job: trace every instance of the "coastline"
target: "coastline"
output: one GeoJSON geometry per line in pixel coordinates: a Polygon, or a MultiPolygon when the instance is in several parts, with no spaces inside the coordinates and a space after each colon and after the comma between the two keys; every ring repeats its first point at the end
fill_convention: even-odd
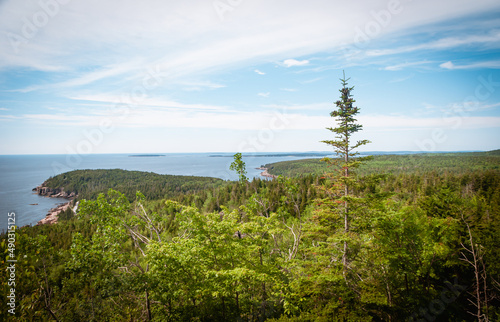
{"type": "MultiPolygon", "coordinates": [[[[74,192],[65,192],[64,190],[56,188],[57,189],[50,188],[45,186],[42,184],[32,189],[35,193],[39,195],[44,197],[55,198],[60,198],[69,199],[69,201],[60,204],[56,207],[50,209],[44,218],[38,221],[36,225],[53,224],[57,223],[59,214],[70,209],[75,213],[78,207],[78,201],[72,208],[73,199],[77,197],[77,194],[74,192]]],[[[272,179],[279,177],[269,173],[267,168],[263,167],[259,167],[258,170],[263,170],[260,174],[260,176],[272,179]]]]}
{"type": "Polygon", "coordinates": [[[278,177],[278,176],[270,174],[268,171],[268,168],[263,167],[257,168],[256,169],[260,170],[264,170],[264,171],[260,173],[260,177],[261,176],[274,179],[278,177]]]}
{"type": "MultiPolygon", "coordinates": [[[[60,189],[54,189],[47,187],[46,188],[43,184],[32,189],[32,191],[36,192],[38,195],[51,198],[64,198],[70,200],[61,204],[56,207],[49,210],[45,217],[37,222],[37,225],[50,224],[54,224],[58,222],[58,218],[59,214],[71,208],[71,204],[74,198],[77,197],[77,194],[73,192],[69,193],[64,191],[60,189]]],[[[75,213],[78,205],[78,204],[72,209],[75,213]]]]}
{"type": "Polygon", "coordinates": [[[37,225],[50,224],[54,224],[58,222],[58,215],[62,212],[66,211],[67,209],[71,207],[71,204],[72,200],[69,201],[58,206],[50,210],[49,211],[45,218],[44,218],[37,222],[37,225]]]}

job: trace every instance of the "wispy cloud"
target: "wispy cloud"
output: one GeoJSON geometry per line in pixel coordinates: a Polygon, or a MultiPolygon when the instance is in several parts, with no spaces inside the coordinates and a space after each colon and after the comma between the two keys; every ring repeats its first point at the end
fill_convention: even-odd
{"type": "Polygon", "coordinates": [[[470,116],[474,116],[475,112],[490,111],[500,107],[500,103],[488,103],[484,101],[466,101],[462,102],[457,102],[451,103],[444,105],[439,105],[427,103],[422,103],[423,107],[424,113],[428,114],[431,113],[435,115],[438,114],[445,118],[449,116],[458,117],[470,116]]]}
{"type": "MultiPolygon", "coordinates": [[[[294,120],[287,123],[286,129],[307,130],[292,135],[317,142],[315,134],[334,121],[328,114],[334,106],[328,100],[343,68],[351,76],[367,109],[382,115],[363,115],[358,119],[365,129],[379,131],[427,130],[448,125],[443,112],[450,102],[458,102],[468,94],[457,90],[440,94],[439,107],[426,110],[415,100],[422,99],[421,93],[433,94],[434,82],[448,82],[454,88],[464,88],[465,84],[475,84],[473,79],[453,78],[457,73],[440,71],[438,66],[444,69],[498,68],[497,56],[500,45],[500,20],[491,16],[500,9],[499,0],[441,2],[433,0],[403,1],[404,9],[384,27],[373,15],[387,9],[387,0],[345,2],[341,7],[335,1],[323,0],[308,2],[280,0],[272,1],[254,0],[227,12],[222,22],[210,1],[155,1],[155,5],[145,5],[142,1],[86,0],[60,2],[59,13],[20,45],[16,54],[8,37],[0,37],[0,87],[2,93],[0,115],[2,122],[15,122],[27,137],[35,138],[41,129],[52,126],[54,132],[71,126],[69,136],[110,117],[117,128],[139,128],[139,131],[122,131],[153,145],[161,146],[162,138],[147,135],[143,128],[263,130],[278,112],[294,120]],[[148,66],[155,66],[161,73],[162,80],[157,87],[143,91],[148,66]],[[365,31],[379,22],[380,32],[372,32],[365,44],[356,44],[357,30],[365,31]],[[387,83],[407,81],[405,69],[419,75],[409,82],[387,87],[387,83]],[[396,109],[404,115],[420,113],[418,118],[390,116],[396,109]],[[342,50],[343,46],[354,48],[355,56],[350,58],[342,50]],[[488,64],[475,61],[471,57],[489,57],[488,64]],[[479,26],[475,23],[485,16],[489,23],[479,26]],[[127,117],[115,117],[123,109],[127,110],[127,117]]],[[[39,1],[1,1],[0,19],[3,31],[23,36],[23,24],[41,9],[39,1]]],[[[485,115],[498,115],[498,90],[484,104],[484,113],[468,113],[462,124],[473,129],[496,126],[498,118],[478,118],[485,115]]],[[[193,150],[204,149],[209,139],[205,137],[195,142],[185,135],[176,142],[193,150]]],[[[37,138],[41,150],[54,148],[42,138],[37,138]]],[[[214,137],[211,142],[224,141],[224,136],[214,137]]],[[[0,127],[0,134],[9,130],[0,127]]]]}
{"type": "Polygon", "coordinates": [[[467,101],[465,102],[448,104],[445,108],[439,109],[444,113],[448,113],[453,112],[460,115],[464,112],[472,112],[490,110],[494,109],[500,106],[500,103],[495,103],[491,104],[483,101],[467,101]]]}
{"type": "Polygon", "coordinates": [[[154,97],[148,97],[137,100],[128,95],[104,94],[88,94],[86,95],[75,95],[68,97],[74,100],[83,101],[102,102],[109,103],[112,105],[125,105],[134,108],[134,107],[142,109],[144,107],[159,107],[173,109],[202,110],[221,111],[228,110],[228,107],[224,106],[211,105],[207,104],[188,104],[166,99],[154,97]]]}
{"type": "Polygon", "coordinates": [[[393,71],[399,71],[404,69],[408,67],[419,66],[432,63],[433,62],[427,61],[418,61],[416,62],[408,62],[394,65],[386,66],[387,67],[383,68],[384,70],[393,71]]]}
{"type": "Polygon", "coordinates": [[[193,91],[212,90],[218,89],[226,87],[226,85],[221,84],[210,81],[178,81],[177,84],[181,86],[183,90],[189,91],[193,91]]]}
{"type": "Polygon", "coordinates": [[[470,64],[455,65],[452,61],[448,61],[439,65],[439,67],[443,68],[444,69],[454,70],[475,69],[481,68],[492,69],[500,69],[500,60],[496,60],[498,61],[488,61],[469,63],[470,64]]]}
{"type": "MultiPolygon", "coordinates": [[[[450,117],[438,117],[418,118],[403,116],[367,115],[369,116],[361,116],[357,119],[363,124],[364,129],[400,129],[398,130],[404,129],[429,130],[437,128],[454,128],[458,125],[456,116],[450,117]]],[[[461,129],[500,128],[500,117],[493,116],[489,117],[469,116],[464,116],[460,118],[459,125],[461,129]]]]}
{"type": "Polygon", "coordinates": [[[499,47],[500,41],[500,30],[494,30],[486,35],[472,35],[460,37],[448,37],[433,41],[416,45],[407,46],[389,49],[371,50],[366,51],[366,56],[378,56],[393,55],[417,51],[428,50],[442,50],[464,46],[490,45],[491,46],[499,47]]]}
{"type": "Polygon", "coordinates": [[[290,68],[288,67],[300,66],[304,66],[309,64],[309,60],[303,60],[299,61],[295,59],[287,59],[282,62],[282,63],[285,67],[290,68]]]}
{"type": "MultiPolygon", "coordinates": [[[[239,130],[261,130],[272,118],[277,119],[276,112],[265,111],[249,112],[245,111],[210,113],[202,111],[168,111],[157,108],[144,108],[140,110],[130,110],[127,117],[111,118],[113,126],[125,128],[151,127],[166,128],[211,128],[239,130]]],[[[359,123],[363,124],[365,130],[387,131],[400,130],[431,130],[435,128],[454,128],[457,124],[457,117],[435,117],[419,118],[404,116],[370,115],[358,116],[359,123]]],[[[22,118],[27,121],[69,126],[92,126],[98,124],[106,117],[111,117],[97,114],[74,115],[54,114],[23,114],[22,118]]],[[[279,118],[285,120],[287,130],[315,130],[319,128],[331,126],[332,119],[328,116],[313,116],[302,113],[294,113],[281,110],[279,118]]],[[[460,118],[460,129],[473,129],[496,128],[500,127],[500,117],[493,116],[489,117],[465,116],[460,118]]]]}
{"type": "Polygon", "coordinates": [[[334,106],[330,103],[313,103],[311,104],[270,104],[262,105],[262,107],[275,109],[283,111],[296,110],[304,111],[319,110],[330,111],[333,107],[334,106]]]}
{"type": "Polygon", "coordinates": [[[144,65],[140,63],[131,61],[123,64],[117,64],[100,68],[94,71],[83,73],[77,77],[71,78],[62,82],[58,82],[41,85],[34,85],[20,89],[12,90],[23,93],[30,92],[39,90],[56,89],[78,87],[86,85],[109,78],[115,77],[135,71],[139,70],[144,65]]]}
{"type": "Polygon", "coordinates": [[[19,118],[18,116],[10,115],[0,115],[0,120],[4,121],[8,121],[16,119],[20,119],[19,118]]]}
{"type": "MultiPolygon", "coordinates": [[[[123,80],[137,77],[143,63],[157,63],[172,78],[220,71],[231,67],[279,60],[285,68],[310,65],[310,60],[284,59],[284,57],[303,56],[320,52],[337,50],[342,43],[353,43],[354,36],[344,30],[355,31],[361,14],[386,5],[384,1],[369,3],[353,2],[341,7],[330,1],[319,1],[314,5],[308,5],[298,2],[292,3],[282,0],[270,3],[260,1],[245,9],[232,12],[238,19],[225,19],[222,25],[220,19],[209,2],[198,1],[191,5],[181,2],[163,2],[151,7],[133,2],[106,1],[106,6],[96,0],[81,2],[72,1],[60,7],[60,13],[22,46],[19,53],[15,55],[7,37],[0,37],[0,64],[0,68],[24,67],[46,72],[69,71],[76,76],[66,80],[62,77],[57,77],[58,81],[54,86],[75,87],[87,85],[112,78],[123,80]],[[300,15],[301,24],[295,23],[300,15]]],[[[390,31],[405,31],[412,26],[422,25],[422,21],[441,21],[468,13],[481,12],[497,6],[491,1],[471,4],[464,1],[455,6],[446,5],[446,11],[427,9],[436,6],[433,0],[421,0],[418,5],[411,3],[390,25],[390,31]]],[[[369,51],[369,55],[381,55],[430,48],[449,48],[453,46],[483,43],[498,44],[500,31],[494,30],[489,35],[463,37],[451,37],[426,44],[378,51],[369,51]]],[[[25,6],[14,1],[3,3],[0,19],[5,27],[5,31],[22,36],[22,18],[41,10],[36,1],[25,6]]],[[[26,87],[23,91],[32,91],[41,87],[26,87]]]]}

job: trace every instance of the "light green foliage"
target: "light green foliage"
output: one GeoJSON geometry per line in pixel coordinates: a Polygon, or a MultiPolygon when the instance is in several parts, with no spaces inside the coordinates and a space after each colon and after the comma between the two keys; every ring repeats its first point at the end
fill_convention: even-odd
{"type": "Polygon", "coordinates": [[[230,170],[235,171],[238,173],[239,177],[239,181],[243,183],[248,181],[248,179],[246,176],[246,166],[244,162],[242,160],[242,154],[237,152],[234,156],[234,160],[231,164],[230,166],[230,170]]]}
{"type": "Polygon", "coordinates": [[[218,320],[230,320],[245,317],[252,319],[258,316],[266,316],[273,313],[278,303],[273,294],[283,279],[283,274],[276,266],[280,259],[278,254],[274,255],[269,254],[270,237],[280,233],[275,216],[265,217],[246,212],[248,222],[240,222],[240,212],[236,210],[230,212],[226,209],[220,213],[201,214],[198,210],[190,207],[184,207],[177,217],[179,221],[179,234],[168,243],[151,243],[148,247],[148,260],[151,265],[150,276],[153,283],[157,285],[161,291],[153,294],[153,298],[160,302],[168,308],[164,313],[169,315],[171,319],[185,319],[189,316],[203,315],[204,310],[212,310],[207,317],[218,320]]]}

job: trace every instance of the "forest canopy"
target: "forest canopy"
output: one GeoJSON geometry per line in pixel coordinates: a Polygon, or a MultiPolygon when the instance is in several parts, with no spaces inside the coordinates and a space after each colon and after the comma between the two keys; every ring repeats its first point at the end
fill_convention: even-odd
{"type": "Polygon", "coordinates": [[[182,194],[187,194],[219,186],[223,184],[223,180],[215,178],[190,176],[167,175],[163,175],[150,172],[132,171],[117,169],[100,169],[96,170],[76,170],[57,175],[45,181],[42,185],[49,188],[65,191],[69,193],[74,192],[82,199],[95,199],[101,193],[107,192],[110,189],[118,190],[124,194],[130,199],[134,198],[137,191],[141,191],[148,199],[172,198],[182,194]]]}

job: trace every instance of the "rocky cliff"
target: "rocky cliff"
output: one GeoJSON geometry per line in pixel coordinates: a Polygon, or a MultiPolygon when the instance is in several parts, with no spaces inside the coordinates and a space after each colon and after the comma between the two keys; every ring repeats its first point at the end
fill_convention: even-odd
{"type": "Polygon", "coordinates": [[[78,195],[74,192],[67,192],[62,189],[58,188],[55,189],[47,187],[43,185],[43,184],[31,190],[42,196],[56,198],[65,198],[71,200],[54,208],[50,210],[46,217],[38,222],[38,225],[47,224],[53,224],[57,222],[59,214],[64,211],[71,207],[71,201],[78,195]]]}
{"type": "Polygon", "coordinates": [[[32,191],[36,192],[38,195],[42,196],[58,198],[63,198],[72,199],[77,196],[75,192],[67,192],[63,190],[58,188],[54,189],[41,185],[37,187],[32,189],[32,191]]]}

